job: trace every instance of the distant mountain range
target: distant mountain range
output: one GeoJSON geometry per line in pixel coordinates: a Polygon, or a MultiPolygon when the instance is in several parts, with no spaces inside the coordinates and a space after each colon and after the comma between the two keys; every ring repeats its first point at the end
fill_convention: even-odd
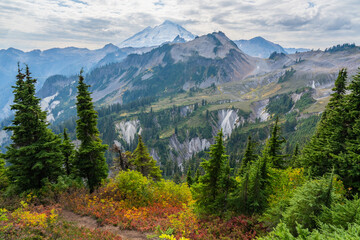
{"type": "Polygon", "coordinates": [[[78,73],[82,67],[86,72],[102,64],[106,64],[109,60],[105,58],[108,54],[116,54],[117,60],[121,60],[129,54],[121,51],[116,45],[108,44],[101,49],[91,50],[84,48],[77,48],[73,47],[63,48],[55,48],[43,51],[35,50],[28,52],[24,52],[20,50],[12,48],[0,50],[0,111],[2,112],[0,115],[0,119],[9,115],[9,104],[12,100],[12,91],[11,87],[15,82],[15,78],[17,70],[17,62],[28,64],[34,78],[38,79],[37,87],[40,88],[46,79],[50,76],[57,74],[69,76],[78,73]]]}
{"type": "MultiPolygon", "coordinates": [[[[353,63],[359,59],[360,55],[357,49],[347,51],[336,54],[320,51],[312,51],[290,55],[281,53],[273,55],[271,59],[258,58],[247,55],[242,51],[222,31],[198,37],[189,42],[165,44],[141,55],[133,54],[128,56],[121,62],[105,65],[95,69],[86,75],[86,82],[91,85],[92,98],[97,105],[107,105],[117,103],[126,104],[144,98],[171,96],[192,89],[201,89],[209,87],[214,84],[219,86],[237,83],[237,89],[236,94],[244,94],[258,88],[277,81],[281,76],[288,81],[288,74],[293,74],[292,71],[296,71],[291,87],[294,91],[298,88],[309,86],[315,88],[319,85],[324,85],[327,90],[322,92],[328,93],[328,86],[331,90],[332,80],[338,69],[347,65],[351,71],[355,70],[353,63]]],[[[49,121],[61,121],[66,119],[74,113],[76,90],[76,77],[55,76],[47,80],[39,93],[49,114],[49,121]]]]}
{"type": "Polygon", "coordinates": [[[283,47],[278,44],[276,44],[265,39],[259,36],[260,37],[256,37],[249,40],[238,40],[234,41],[241,50],[245,53],[251,56],[263,58],[267,58],[274,52],[280,53],[291,54],[298,52],[304,52],[309,51],[309,49],[301,48],[288,48],[284,49],[283,47]]]}
{"type": "MultiPolygon", "coordinates": [[[[108,44],[101,49],[91,50],[84,48],[69,47],[67,48],[55,48],[43,51],[37,50],[26,52],[12,48],[0,50],[0,120],[6,117],[10,114],[10,105],[12,101],[12,91],[11,87],[15,82],[16,71],[18,62],[28,64],[32,73],[33,77],[38,79],[37,89],[40,89],[47,78],[54,75],[61,75],[64,77],[68,77],[78,73],[82,67],[86,73],[109,64],[123,62],[130,54],[142,54],[147,53],[166,43],[175,44],[176,48],[171,45],[171,49],[178,49],[176,53],[172,52],[172,56],[176,55],[180,60],[182,55],[186,56],[195,52],[203,53],[207,52],[208,55],[201,56],[207,58],[212,54],[217,56],[221,54],[220,49],[216,47],[211,50],[211,46],[197,44],[199,42],[194,35],[179,25],[170,21],[166,21],[158,26],[145,28],[145,29],[124,41],[118,47],[112,44],[108,44]],[[190,50],[194,52],[186,52],[190,50]],[[193,46],[196,42],[196,47],[193,46]]],[[[244,40],[234,41],[241,51],[236,46],[232,41],[225,45],[231,46],[232,50],[228,53],[238,52],[242,53],[242,59],[253,59],[247,55],[264,58],[268,58],[272,52],[289,53],[304,51],[308,49],[284,49],[279,45],[259,37],[248,40],[244,40]]],[[[229,80],[229,76],[236,77],[230,74],[226,76],[218,76],[220,82],[224,79],[229,80]]],[[[125,63],[131,65],[129,61],[139,58],[132,55],[125,63]]],[[[188,77],[195,78],[193,75],[188,77]]],[[[230,65],[234,63],[229,62],[230,65]]]]}
{"type": "MultiPolygon", "coordinates": [[[[87,83],[91,85],[92,96],[94,101],[98,104],[127,103],[146,97],[156,97],[163,94],[167,95],[199,87],[204,88],[213,85],[242,79],[251,74],[256,74],[263,70],[256,67],[258,63],[265,60],[254,58],[245,54],[229,39],[222,32],[202,36],[185,43],[180,43],[165,44],[141,55],[131,54],[122,62],[110,64],[95,69],[86,75],[87,83]]],[[[46,100],[45,106],[53,106],[49,110],[49,120],[66,119],[74,106],[76,93],[76,85],[74,77],[55,76],[47,80],[39,93],[39,97],[46,100]]]]}

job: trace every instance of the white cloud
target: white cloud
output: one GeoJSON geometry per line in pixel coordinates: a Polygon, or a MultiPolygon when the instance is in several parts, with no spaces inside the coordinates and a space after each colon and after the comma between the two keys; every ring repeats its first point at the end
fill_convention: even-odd
{"type": "Polygon", "coordinates": [[[41,0],[2,0],[0,4],[0,48],[14,47],[26,50],[37,48],[43,49],[54,47],[76,46],[80,47],[97,48],[111,42],[116,44],[148,26],[154,26],[168,19],[183,25],[187,29],[198,35],[220,30],[224,32],[232,39],[247,39],[260,35],[272,41],[288,46],[318,48],[324,48],[338,43],[353,42],[360,44],[360,2],[356,0],[305,0],[283,0],[277,1],[267,0],[154,0],[41,0]]]}

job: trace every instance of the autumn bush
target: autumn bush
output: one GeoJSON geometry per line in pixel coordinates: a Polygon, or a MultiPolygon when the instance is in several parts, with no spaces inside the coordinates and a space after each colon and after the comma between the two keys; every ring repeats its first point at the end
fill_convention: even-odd
{"type": "Polygon", "coordinates": [[[91,194],[84,190],[79,189],[70,193],[65,192],[61,199],[61,203],[64,207],[73,211],[76,213],[95,217],[100,224],[110,224],[118,227],[122,229],[131,229],[146,232],[155,232],[158,236],[162,235],[164,239],[251,239],[266,230],[255,218],[242,216],[229,218],[230,219],[212,218],[201,219],[195,214],[193,201],[190,190],[187,184],[177,184],[168,180],[163,180],[155,182],[145,177],[140,173],[131,170],[121,172],[111,181],[91,194]],[[141,196],[144,194],[147,198],[141,196]]]}
{"type": "Polygon", "coordinates": [[[22,206],[13,211],[9,211],[5,208],[0,209],[0,239],[7,239],[11,240],[24,239],[43,239],[47,240],[54,239],[65,239],[63,240],[72,239],[92,239],[96,240],[105,239],[113,239],[120,240],[122,239],[108,232],[104,231],[81,228],[75,226],[62,220],[59,216],[60,209],[58,205],[52,206],[34,205],[25,201],[21,201],[20,204],[22,206]]]}

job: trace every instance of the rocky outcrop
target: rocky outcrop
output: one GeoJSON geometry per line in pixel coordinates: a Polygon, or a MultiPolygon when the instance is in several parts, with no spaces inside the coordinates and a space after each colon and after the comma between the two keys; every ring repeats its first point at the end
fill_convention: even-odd
{"type": "Polygon", "coordinates": [[[122,138],[127,142],[125,143],[131,144],[134,139],[136,134],[141,134],[140,120],[132,120],[130,121],[123,121],[115,124],[115,128],[121,138],[122,138]]]}
{"type": "Polygon", "coordinates": [[[218,111],[218,130],[222,129],[223,130],[224,138],[229,138],[233,130],[237,127],[244,123],[245,121],[243,117],[239,118],[237,111],[232,109],[223,109],[218,111]]]}
{"type": "Polygon", "coordinates": [[[262,122],[265,121],[267,121],[270,115],[266,110],[266,106],[268,105],[269,101],[269,99],[265,99],[257,102],[254,102],[251,104],[252,112],[250,116],[250,121],[253,122],[255,122],[257,118],[258,119],[262,122]]]}
{"type": "Polygon", "coordinates": [[[176,153],[176,156],[174,156],[178,164],[181,165],[184,161],[189,159],[195,154],[199,152],[209,148],[211,144],[209,140],[205,139],[201,139],[197,137],[191,139],[187,139],[182,143],[180,143],[175,134],[171,136],[169,144],[170,148],[176,153]]]}

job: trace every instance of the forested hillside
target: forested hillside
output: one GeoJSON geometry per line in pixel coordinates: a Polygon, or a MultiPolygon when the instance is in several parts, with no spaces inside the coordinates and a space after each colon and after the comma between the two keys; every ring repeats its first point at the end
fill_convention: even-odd
{"type": "MultiPolygon", "coordinates": [[[[35,80],[31,76],[30,70],[27,66],[24,71],[19,68],[14,93],[14,118],[5,130],[12,131],[11,142],[0,163],[0,237],[7,239],[35,238],[40,239],[70,239],[82,237],[86,239],[121,239],[123,229],[141,232],[150,238],[173,239],[354,239],[360,238],[357,212],[360,202],[357,196],[360,189],[358,163],[360,105],[360,71],[350,78],[345,68],[339,71],[324,111],[320,116],[304,111],[314,106],[314,88],[308,87],[268,97],[258,116],[254,112],[259,109],[255,102],[245,107],[243,102],[220,102],[201,97],[201,103],[169,106],[169,98],[146,98],[123,105],[117,104],[100,108],[96,112],[89,88],[81,72],[77,79],[76,110],[77,117],[59,124],[49,126],[45,111],[41,110],[39,98],[35,96],[35,80]],[[93,216],[100,226],[96,230],[73,225],[65,220],[65,210],[78,214],[93,216]],[[108,232],[109,226],[116,227],[119,231],[108,232]],[[70,138],[77,138],[76,142],[71,143],[70,138]]],[[[214,85],[204,89],[196,89],[177,95],[176,100],[214,94],[221,90],[214,85]]]]}

